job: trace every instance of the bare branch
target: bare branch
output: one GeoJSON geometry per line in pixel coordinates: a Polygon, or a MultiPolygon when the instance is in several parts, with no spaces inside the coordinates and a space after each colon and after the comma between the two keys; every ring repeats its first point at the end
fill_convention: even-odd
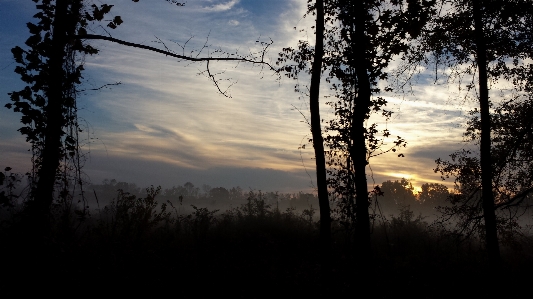
{"type": "Polygon", "coordinates": [[[173,53],[169,51],[163,50],[153,47],[135,43],[125,41],[111,37],[104,36],[100,35],[87,34],[82,36],[76,35],[75,38],[83,39],[87,39],[104,40],[109,41],[123,45],[147,50],[162,54],[168,56],[176,58],[185,60],[198,62],[205,61],[233,61],[246,62],[254,64],[260,64],[264,66],[268,66],[271,70],[277,73],[279,70],[263,60],[264,56],[263,56],[261,61],[258,61],[244,57],[192,57],[173,53]]]}
{"type": "Polygon", "coordinates": [[[207,77],[211,79],[218,90],[221,94],[228,98],[232,98],[231,95],[230,95],[227,93],[230,87],[234,85],[236,82],[231,83],[226,89],[225,91],[222,91],[218,83],[219,79],[218,82],[215,77],[216,76],[212,74],[209,67],[209,62],[211,61],[207,61],[206,71],[202,72],[199,73],[201,74],[205,74],[203,73],[207,72],[207,77]]]}
{"type": "Polygon", "coordinates": [[[495,209],[499,209],[500,208],[504,209],[509,208],[513,206],[517,206],[521,204],[526,198],[529,194],[533,192],[533,187],[531,187],[518,194],[512,198],[502,203],[495,205],[495,209]]]}
{"type": "MultiPolygon", "coordinates": [[[[107,88],[109,86],[117,86],[123,84],[120,81],[119,82],[111,83],[103,85],[97,88],[89,89],[87,90],[93,91],[97,91],[103,89],[103,88],[107,88]]],[[[83,92],[88,91],[86,90],[79,90],[79,92],[83,92]]]]}

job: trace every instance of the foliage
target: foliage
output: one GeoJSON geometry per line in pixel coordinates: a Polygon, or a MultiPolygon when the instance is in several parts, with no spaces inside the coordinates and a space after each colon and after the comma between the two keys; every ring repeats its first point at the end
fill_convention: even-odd
{"type": "MultiPolygon", "coordinates": [[[[499,206],[519,205],[533,189],[533,98],[529,98],[525,100],[513,100],[507,101],[497,106],[491,116],[492,130],[492,166],[495,175],[493,179],[493,187],[496,192],[496,201],[499,206]]],[[[480,121],[475,110],[471,112],[471,116],[465,136],[468,141],[478,142],[480,138],[480,121]]]]}
{"type": "MultiPolygon", "coordinates": [[[[489,86],[497,86],[511,80],[515,86],[514,91],[520,91],[520,86],[527,77],[523,76],[523,70],[531,67],[531,60],[533,41],[530,36],[530,26],[533,20],[533,7],[528,0],[505,1],[501,0],[450,0],[441,2],[439,12],[429,23],[428,29],[423,32],[418,51],[432,53],[436,61],[435,72],[437,76],[437,64],[444,65],[448,73],[461,81],[467,76],[466,91],[474,93],[474,98],[479,101],[479,161],[468,152],[455,153],[466,168],[455,162],[452,156],[452,162],[437,160],[437,170],[448,174],[461,172],[481,181],[478,186],[471,182],[466,182],[464,176],[461,180],[467,184],[474,185],[474,189],[468,190],[461,200],[456,196],[456,206],[445,210],[451,213],[462,213],[459,223],[460,231],[466,230],[468,235],[478,227],[483,217],[484,223],[486,246],[490,256],[490,264],[497,270],[500,260],[500,254],[497,231],[500,221],[494,211],[497,200],[493,184],[495,177],[491,142],[493,126],[491,123],[490,108],[494,101],[489,98],[489,86]],[[473,200],[480,193],[481,191],[481,200],[473,200]],[[478,178],[476,172],[481,173],[478,178]]],[[[501,90],[502,98],[505,98],[506,90],[501,90]]],[[[419,59],[420,55],[415,55],[415,60],[419,59]]]]}
{"type": "MultiPolygon", "coordinates": [[[[530,99],[523,101],[511,101],[505,102],[495,108],[491,116],[493,126],[492,133],[491,164],[494,174],[491,185],[495,195],[495,207],[498,211],[498,230],[501,236],[510,234],[508,230],[520,230],[516,218],[532,205],[531,196],[533,192],[532,127],[533,107],[530,99]]],[[[459,219],[459,229],[467,235],[479,232],[480,222],[482,215],[480,204],[481,176],[480,161],[473,151],[463,150],[450,154],[451,160],[438,159],[435,171],[441,173],[444,178],[454,177],[456,193],[450,200],[453,206],[442,210],[449,217],[453,216],[459,219]]],[[[480,136],[480,121],[475,110],[471,114],[471,118],[464,136],[467,142],[479,142],[480,136]]]]}
{"type": "Polygon", "coordinates": [[[421,214],[415,217],[415,213],[411,209],[409,205],[400,205],[399,212],[398,216],[392,216],[391,218],[390,225],[392,229],[415,227],[427,226],[427,223],[423,222],[424,218],[421,214]]]}
{"type": "Polygon", "coordinates": [[[445,205],[447,200],[450,195],[448,188],[445,185],[436,183],[426,183],[421,185],[421,191],[417,194],[420,204],[431,206],[433,207],[445,205]]]}
{"type": "Polygon", "coordinates": [[[16,193],[17,184],[21,183],[21,175],[13,172],[11,172],[11,167],[5,167],[4,172],[0,172],[0,208],[12,209],[17,205],[17,201],[21,195],[16,193]]]}
{"type": "Polygon", "coordinates": [[[193,205],[194,213],[186,218],[188,219],[192,219],[192,223],[190,223],[191,229],[193,236],[198,239],[204,239],[210,228],[216,223],[216,219],[215,214],[219,211],[217,210],[210,211],[206,208],[199,208],[193,205]]]}
{"type": "Polygon", "coordinates": [[[399,206],[412,206],[418,204],[414,191],[414,188],[409,180],[403,178],[400,180],[390,181],[390,180],[383,182],[380,188],[381,192],[383,192],[383,200],[381,201],[385,206],[389,206],[392,204],[399,206]]]}
{"type": "MultiPolygon", "coordinates": [[[[5,104],[6,107],[22,114],[21,120],[22,126],[19,130],[30,144],[33,155],[30,181],[32,185],[32,196],[42,213],[49,208],[53,200],[54,184],[60,185],[57,196],[64,203],[74,191],[70,189],[82,184],[81,171],[83,164],[83,157],[79,150],[81,146],[79,134],[83,131],[78,122],[76,97],[78,92],[77,87],[81,82],[83,68],[83,56],[88,54],[93,55],[99,51],[74,36],[87,33],[90,23],[102,22],[106,14],[110,12],[112,5],[105,4],[86,6],[83,0],[36,0],[38,13],[34,15],[36,22],[27,24],[31,35],[26,41],[26,50],[18,46],[11,50],[17,65],[15,71],[27,86],[22,90],[10,93],[11,103],[5,104]]],[[[123,22],[118,15],[106,25],[113,29],[123,22]]]]}
{"type": "Polygon", "coordinates": [[[219,198],[223,200],[225,199],[229,199],[230,197],[230,192],[226,189],[222,187],[218,187],[214,188],[213,187],[210,191],[209,189],[209,197],[212,198],[219,198]]]}
{"type": "MultiPolygon", "coordinates": [[[[387,129],[379,131],[376,124],[365,124],[372,113],[380,113],[387,121],[393,113],[383,108],[388,103],[380,94],[379,82],[388,80],[387,68],[392,58],[408,50],[410,40],[418,35],[432,12],[433,1],[326,1],[326,22],[323,71],[327,74],[326,80],[330,85],[336,99],[328,102],[335,110],[335,118],[329,121],[325,131],[329,134],[325,137],[328,170],[328,183],[333,197],[342,211],[347,214],[343,218],[354,220],[357,198],[362,196],[358,204],[362,205],[367,199],[365,168],[371,157],[390,152],[395,152],[406,146],[406,141],[398,136],[391,141],[391,132],[387,129]]],[[[285,72],[287,77],[297,79],[300,72],[311,73],[310,62],[315,49],[306,41],[300,41],[296,49],[284,48],[277,62],[285,72]]],[[[309,4],[308,14],[313,12],[314,6],[309,4]]],[[[391,91],[391,87],[386,87],[384,91],[391,91]]],[[[361,215],[363,220],[367,215],[361,215]]]]}
{"type": "Polygon", "coordinates": [[[147,195],[143,198],[138,198],[134,195],[119,189],[116,199],[103,209],[103,216],[106,217],[102,220],[112,237],[117,236],[123,237],[130,236],[138,239],[160,224],[162,221],[167,220],[171,216],[171,212],[167,211],[167,203],[162,203],[160,209],[155,197],[161,192],[161,187],[155,188],[152,186],[146,189],[147,195]]]}
{"type": "MultiPolygon", "coordinates": [[[[135,213],[133,206],[140,205],[145,212],[155,205],[143,198],[136,198],[136,204],[128,199],[132,195],[124,194],[115,200],[114,205],[119,207],[118,201],[123,199],[129,215],[130,229],[120,229],[116,218],[102,216],[96,224],[90,216],[75,238],[66,239],[55,233],[53,239],[45,238],[23,242],[28,237],[0,226],[0,255],[9,257],[3,264],[3,268],[8,274],[0,283],[0,287],[22,288],[27,285],[18,278],[26,272],[46,274],[34,284],[48,286],[58,280],[65,282],[64,290],[75,291],[87,284],[99,283],[107,289],[121,291],[128,285],[136,285],[134,292],[164,289],[178,281],[188,287],[179,293],[196,292],[208,283],[213,286],[202,293],[212,295],[235,294],[235,290],[226,286],[240,280],[239,293],[250,294],[260,289],[267,290],[258,297],[265,298],[288,293],[296,284],[299,288],[289,295],[296,297],[303,294],[308,298],[321,298],[325,295],[343,297],[353,293],[361,285],[353,283],[362,275],[379,278],[367,280],[366,286],[378,288],[384,284],[392,286],[398,290],[387,289],[379,293],[380,297],[410,296],[403,286],[417,286],[420,293],[427,294],[442,286],[442,282],[451,276],[456,277],[439,296],[452,296],[456,288],[471,291],[473,296],[480,293],[479,283],[473,284],[487,275],[483,265],[483,254],[477,241],[457,243],[453,236],[439,229],[431,228],[407,206],[389,222],[375,227],[373,231],[373,253],[366,257],[374,266],[363,273],[357,271],[352,243],[342,242],[347,239],[345,230],[337,230],[334,235],[333,254],[330,262],[331,270],[324,272],[317,261],[316,243],[317,222],[309,223],[308,212],[300,214],[291,209],[278,213],[257,213],[250,218],[238,218],[235,208],[221,215],[205,208],[194,207],[192,213],[182,216],[182,227],[165,226],[165,219],[153,225],[146,225],[144,233],[136,234],[134,223],[143,223],[146,213],[135,213]],[[115,222],[117,229],[111,230],[115,222]]],[[[531,238],[509,236],[519,242],[506,253],[506,269],[500,283],[527,283],[531,261],[531,238]]],[[[146,192],[153,198],[160,199],[159,188],[152,187],[146,192]]],[[[266,198],[255,191],[253,197],[258,201],[266,198]]],[[[172,215],[168,219],[172,224],[178,218],[172,215]]],[[[159,204],[155,209],[159,215],[159,204]]]]}
{"type": "MultiPolygon", "coordinates": [[[[517,0],[513,1],[501,0],[481,0],[482,22],[487,51],[488,72],[493,83],[499,78],[513,79],[515,84],[521,80],[520,73],[529,67],[524,68],[524,63],[531,54],[531,37],[529,33],[530,25],[533,21],[532,7],[529,0],[517,0]]],[[[472,76],[476,75],[476,52],[477,48],[475,40],[473,9],[474,0],[447,0],[441,2],[438,8],[439,14],[429,20],[428,27],[422,31],[422,43],[414,44],[417,48],[412,54],[419,54],[415,59],[420,58],[420,53],[424,53],[430,48],[436,61],[435,67],[442,66],[448,70],[439,74],[445,77],[455,76],[460,77],[464,74],[472,76]]],[[[465,80],[467,90],[473,90],[476,85],[473,78],[465,80]]]]}
{"type": "Polygon", "coordinates": [[[164,190],[163,195],[167,197],[177,197],[182,196],[185,198],[197,198],[200,192],[200,189],[196,187],[191,182],[187,182],[182,186],[173,186],[172,188],[166,189],[164,190]]]}
{"type": "Polygon", "coordinates": [[[260,191],[256,193],[250,190],[247,200],[247,204],[243,204],[240,208],[237,208],[237,215],[241,218],[254,218],[263,219],[268,216],[272,214],[271,205],[265,202],[264,196],[262,192],[260,191]]]}

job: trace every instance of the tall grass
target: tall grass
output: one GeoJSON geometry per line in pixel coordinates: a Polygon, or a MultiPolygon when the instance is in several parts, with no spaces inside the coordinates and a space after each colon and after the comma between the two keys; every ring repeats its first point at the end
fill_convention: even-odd
{"type": "MultiPolygon", "coordinates": [[[[262,192],[249,192],[244,204],[221,211],[193,205],[185,209],[183,199],[176,203],[158,201],[160,188],[149,187],[144,196],[133,195],[121,190],[109,204],[85,218],[74,218],[82,224],[70,222],[79,228],[69,239],[58,233],[36,240],[25,240],[13,226],[3,228],[0,237],[4,271],[9,277],[0,281],[0,289],[22,289],[29,284],[65,291],[76,291],[101,288],[137,292],[141,290],[170,291],[177,296],[191,294],[201,298],[218,295],[228,295],[239,298],[307,298],[355,295],[362,289],[378,298],[409,296],[417,298],[440,298],[477,296],[485,292],[477,284],[484,275],[484,249],[478,239],[460,240],[444,227],[429,223],[406,207],[402,207],[398,214],[375,222],[372,235],[373,247],[372,256],[364,257],[371,260],[373,266],[370,273],[360,273],[357,267],[356,244],[341,224],[334,222],[334,244],[328,272],[324,273],[319,263],[318,222],[315,218],[315,210],[311,205],[300,211],[291,206],[282,211],[274,202],[268,202],[262,192]],[[364,275],[369,283],[364,286],[354,284],[356,278],[364,275]]],[[[531,237],[521,236],[518,240],[520,247],[508,246],[505,252],[506,261],[501,283],[526,283],[533,262],[531,237]]]]}

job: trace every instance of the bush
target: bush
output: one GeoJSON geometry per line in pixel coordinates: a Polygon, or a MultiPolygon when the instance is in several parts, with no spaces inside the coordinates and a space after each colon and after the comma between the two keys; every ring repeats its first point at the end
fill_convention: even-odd
{"type": "Polygon", "coordinates": [[[158,203],[155,198],[160,193],[161,187],[155,188],[152,186],[146,189],[147,196],[143,198],[139,198],[119,188],[117,197],[108,206],[104,207],[103,214],[104,218],[100,220],[101,227],[104,227],[112,237],[120,236],[125,237],[131,237],[138,239],[145,235],[150,230],[159,225],[162,221],[170,219],[171,213],[167,211],[167,206],[164,202],[158,210],[158,203]]]}

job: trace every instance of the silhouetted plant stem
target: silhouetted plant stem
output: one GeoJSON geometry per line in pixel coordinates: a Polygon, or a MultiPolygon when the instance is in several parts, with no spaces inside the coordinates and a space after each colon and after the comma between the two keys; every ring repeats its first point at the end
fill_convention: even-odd
{"type": "Polygon", "coordinates": [[[485,223],[486,239],[486,244],[490,262],[493,267],[497,267],[500,259],[500,255],[495,212],[494,199],[492,188],[492,182],[491,147],[491,129],[490,108],[488,88],[487,61],[485,37],[483,29],[481,5],[481,0],[473,0],[473,10],[476,50],[479,75],[479,95],[480,111],[481,129],[480,152],[481,181],[483,215],[485,223]]]}

